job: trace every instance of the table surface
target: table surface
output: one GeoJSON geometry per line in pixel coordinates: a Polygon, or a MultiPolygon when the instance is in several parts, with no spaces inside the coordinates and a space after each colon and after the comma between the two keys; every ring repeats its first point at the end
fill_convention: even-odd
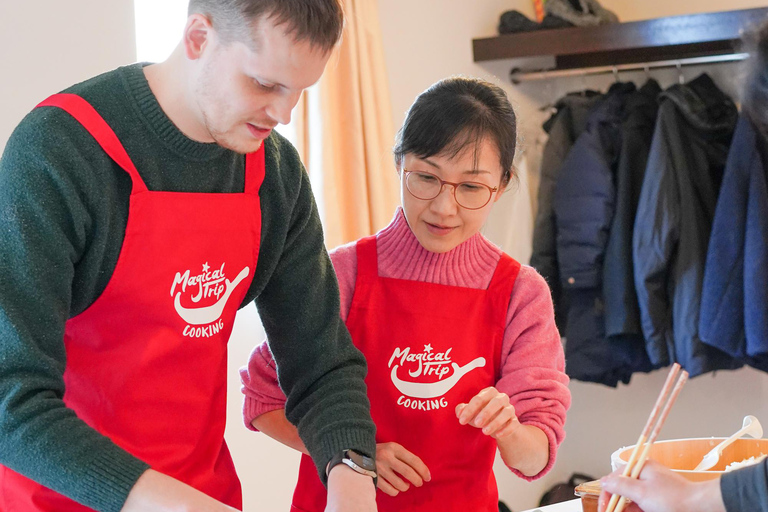
{"type": "Polygon", "coordinates": [[[532,509],[525,512],[582,512],[581,500],[577,497],[576,499],[552,505],[532,509]]]}

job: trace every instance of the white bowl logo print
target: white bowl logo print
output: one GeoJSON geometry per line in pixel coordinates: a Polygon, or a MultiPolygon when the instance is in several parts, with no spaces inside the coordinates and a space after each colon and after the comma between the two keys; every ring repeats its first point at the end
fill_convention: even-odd
{"type": "Polygon", "coordinates": [[[390,377],[395,387],[404,395],[398,399],[398,404],[413,409],[429,410],[448,406],[444,399],[439,400],[429,400],[440,398],[453,388],[465,375],[475,369],[484,367],[486,363],[485,358],[479,357],[462,366],[452,361],[450,354],[452,347],[444,352],[434,352],[430,344],[426,344],[422,353],[410,353],[410,346],[404,349],[396,348],[391,357],[388,364],[391,368],[390,377]],[[398,368],[404,367],[406,363],[417,365],[415,369],[408,372],[410,377],[415,378],[426,376],[436,377],[437,381],[429,382],[421,382],[406,380],[398,377],[398,368]],[[447,374],[452,371],[451,376],[447,374]]]}
{"type": "Polygon", "coordinates": [[[230,297],[235,289],[249,274],[249,267],[244,267],[232,281],[226,278],[224,262],[219,269],[211,271],[207,262],[202,265],[202,273],[192,276],[190,270],[186,270],[183,274],[177,271],[169,293],[174,299],[174,307],[179,316],[189,325],[185,328],[184,335],[195,337],[206,337],[217,333],[223,326],[219,320],[230,297]],[[181,295],[183,294],[191,294],[190,299],[193,303],[198,303],[204,299],[215,300],[213,304],[197,307],[186,307],[181,304],[181,295]],[[191,326],[208,326],[217,332],[212,332],[199,328],[195,328],[191,326]],[[218,325],[218,329],[214,328],[218,325]]]}

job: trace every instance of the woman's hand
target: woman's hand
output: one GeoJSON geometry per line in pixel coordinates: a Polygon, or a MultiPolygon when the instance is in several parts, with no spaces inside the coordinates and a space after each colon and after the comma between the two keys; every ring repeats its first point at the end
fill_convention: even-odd
{"type": "Polygon", "coordinates": [[[456,406],[456,414],[461,425],[470,425],[482,429],[483,434],[487,435],[497,440],[504,438],[512,434],[521,426],[516,416],[514,406],[510,403],[508,395],[499,391],[494,387],[488,387],[478,393],[467,404],[461,403],[456,406]]]}
{"type": "Polygon", "coordinates": [[[394,442],[377,444],[376,459],[378,478],[378,488],[387,495],[394,496],[409,489],[411,484],[420,487],[431,480],[430,472],[422,460],[399,444],[394,442]]]}
{"type": "Polygon", "coordinates": [[[529,477],[537,476],[549,463],[549,441],[545,433],[536,426],[521,424],[517,418],[514,406],[510,403],[509,396],[493,387],[488,387],[479,392],[466,404],[458,404],[455,411],[460,424],[469,425],[481,429],[484,434],[495,439],[501,456],[506,465],[529,477]]]}

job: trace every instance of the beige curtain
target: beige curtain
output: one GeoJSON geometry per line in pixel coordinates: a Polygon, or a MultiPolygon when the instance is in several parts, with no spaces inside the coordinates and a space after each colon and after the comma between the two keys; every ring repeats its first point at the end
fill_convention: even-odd
{"type": "Polygon", "coordinates": [[[316,186],[320,183],[320,190],[314,189],[323,217],[327,247],[332,248],[371,234],[388,224],[399,202],[398,179],[391,152],[395,133],[393,124],[376,0],[343,0],[346,17],[346,26],[342,42],[332,57],[316,91],[304,94],[295,114],[297,125],[298,147],[316,186]]]}

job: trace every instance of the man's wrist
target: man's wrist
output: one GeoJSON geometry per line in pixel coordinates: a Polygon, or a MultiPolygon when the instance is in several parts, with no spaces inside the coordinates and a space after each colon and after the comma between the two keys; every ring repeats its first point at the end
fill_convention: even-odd
{"type": "Polygon", "coordinates": [[[352,449],[345,449],[336,454],[329,462],[326,468],[326,476],[330,476],[330,473],[335,467],[340,465],[345,466],[357,473],[367,477],[371,478],[376,486],[378,476],[374,459],[352,449]]]}
{"type": "Polygon", "coordinates": [[[701,482],[692,483],[693,491],[690,495],[690,506],[685,508],[688,510],[694,510],[704,512],[727,512],[724,503],[720,486],[720,478],[701,482]]]}

